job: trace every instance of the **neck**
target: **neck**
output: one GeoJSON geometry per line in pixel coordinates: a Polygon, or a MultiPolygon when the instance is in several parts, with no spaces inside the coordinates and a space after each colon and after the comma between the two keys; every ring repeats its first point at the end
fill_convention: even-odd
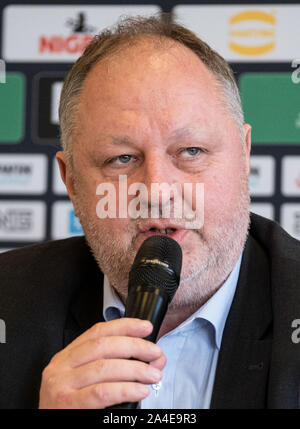
{"type": "Polygon", "coordinates": [[[164,335],[176,328],[182,323],[190,317],[197,309],[198,308],[188,308],[178,309],[178,308],[174,310],[168,310],[168,311],[164,319],[158,334],[157,340],[160,338],[164,335]]]}
{"type": "Polygon", "coordinates": [[[180,307],[177,306],[173,307],[171,303],[161,326],[160,330],[158,334],[157,340],[164,335],[176,328],[193,314],[203,305],[208,301],[211,297],[224,283],[228,277],[228,275],[225,280],[220,283],[217,287],[212,288],[206,295],[202,296],[201,300],[193,305],[187,305],[180,307]]]}

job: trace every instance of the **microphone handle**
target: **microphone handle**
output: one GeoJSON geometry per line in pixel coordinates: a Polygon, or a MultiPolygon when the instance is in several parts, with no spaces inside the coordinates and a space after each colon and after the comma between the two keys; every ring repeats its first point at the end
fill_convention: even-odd
{"type": "MultiPolygon", "coordinates": [[[[130,291],[126,303],[126,308],[124,317],[138,318],[144,320],[148,320],[154,325],[151,334],[144,338],[144,339],[155,343],[161,325],[168,308],[169,300],[167,295],[161,290],[152,286],[139,285],[135,289],[130,291]]],[[[127,402],[108,407],[110,409],[137,409],[139,405],[139,402],[127,402]]]]}

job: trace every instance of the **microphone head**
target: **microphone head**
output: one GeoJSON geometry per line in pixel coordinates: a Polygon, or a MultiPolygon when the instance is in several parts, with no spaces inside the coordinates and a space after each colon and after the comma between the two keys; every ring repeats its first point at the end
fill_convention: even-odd
{"type": "Polygon", "coordinates": [[[169,303],[170,303],[180,283],[180,275],[182,264],[182,251],[180,246],[176,241],[169,237],[162,235],[154,235],[145,240],[138,251],[129,274],[128,292],[130,292],[131,288],[136,287],[139,285],[152,286],[158,289],[167,295],[169,303]]]}

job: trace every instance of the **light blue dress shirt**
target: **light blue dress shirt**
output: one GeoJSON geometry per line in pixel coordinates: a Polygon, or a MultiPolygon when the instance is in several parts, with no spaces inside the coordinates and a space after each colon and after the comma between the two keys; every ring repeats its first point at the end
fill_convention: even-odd
{"type": "MultiPolygon", "coordinates": [[[[210,406],[217,363],[224,327],[236,288],[240,269],[242,254],[233,270],[221,288],[197,311],[177,327],[160,338],[157,343],[162,349],[168,360],[162,372],[162,379],[160,383],[150,386],[150,394],[141,403],[141,408],[146,409],[208,409],[210,406]]],[[[106,321],[123,317],[125,310],[124,306],[110,285],[106,276],[104,276],[103,315],[106,321]]]]}

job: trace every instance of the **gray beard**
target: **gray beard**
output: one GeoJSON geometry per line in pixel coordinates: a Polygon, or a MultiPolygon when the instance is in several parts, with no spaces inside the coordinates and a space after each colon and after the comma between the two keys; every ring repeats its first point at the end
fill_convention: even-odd
{"type": "MultiPolygon", "coordinates": [[[[194,231],[200,239],[199,254],[192,259],[181,278],[179,287],[169,307],[169,311],[176,311],[183,308],[194,311],[206,302],[224,283],[234,267],[242,252],[247,238],[250,218],[249,214],[250,200],[248,186],[248,179],[245,174],[241,179],[241,190],[236,209],[227,224],[221,221],[207,237],[204,224],[203,229],[194,231]]],[[[128,224],[126,232],[130,238],[126,244],[117,236],[113,236],[110,230],[99,230],[96,218],[89,215],[88,207],[85,207],[85,203],[76,197],[74,204],[89,246],[96,261],[102,272],[107,276],[110,283],[121,298],[125,303],[127,296],[127,288],[129,272],[136,254],[133,244],[139,232],[138,227],[139,220],[128,224]]]]}

